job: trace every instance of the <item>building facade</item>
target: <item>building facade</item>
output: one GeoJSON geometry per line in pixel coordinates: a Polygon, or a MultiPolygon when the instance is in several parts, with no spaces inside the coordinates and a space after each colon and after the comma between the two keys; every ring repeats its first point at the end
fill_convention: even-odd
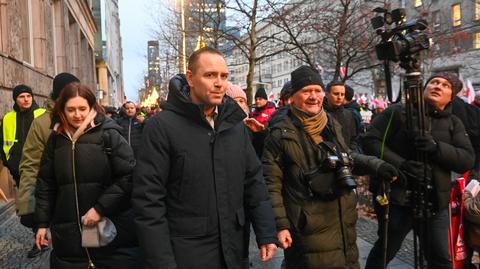
{"type": "Polygon", "coordinates": [[[96,23],[99,28],[95,37],[95,49],[96,71],[97,79],[98,83],[96,89],[97,97],[102,105],[118,107],[124,103],[125,99],[122,62],[123,58],[123,51],[121,43],[120,22],[118,7],[118,0],[93,0],[93,12],[96,23]]]}
{"type": "Polygon", "coordinates": [[[427,77],[431,72],[444,71],[449,71],[461,75],[465,83],[469,81],[476,90],[480,91],[480,0],[413,0],[409,1],[405,0],[401,0],[396,3],[399,7],[405,8],[408,18],[425,18],[429,23],[429,27],[427,30],[431,35],[433,42],[433,46],[430,51],[426,54],[424,61],[424,69],[427,77]]]}
{"type": "MultiPolygon", "coordinates": [[[[0,0],[0,118],[12,109],[14,102],[12,98],[12,89],[19,84],[25,84],[32,87],[37,103],[42,105],[51,92],[53,76],[61,72],[69,72],[78,77],[81,81],[94,89],[96,85],[94,51],[94,37],[97,29],[91,11],[91,2],[83,0],[52,0],[48,1],[30,0],[0,0]]],[[[8,172],[1,166],[0,187],[10,199],[14,197],[14,190],[12,181],[8,179],[8,172]]],[[[0,202],[0,208],[4,205],[0,202]]]]}

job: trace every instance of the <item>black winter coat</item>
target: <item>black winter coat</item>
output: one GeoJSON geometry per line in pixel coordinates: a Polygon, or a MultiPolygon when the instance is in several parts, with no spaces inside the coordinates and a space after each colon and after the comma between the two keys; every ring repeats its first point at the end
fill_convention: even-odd
{"type": "MultiPolygon", "coordinates": [[[[460,120],[456,116],[452,115],[450,105],[443,112],[428,105],[429,117],[427,118],[431,125],[431,133],[438,145],[437,150],[429,156],[430,160],[434,190],[436,194],[432,201],[437,209],[445,209],[448,205],[452,183],[450,172],[463,173],[473,167],[474,159],[474,152],[464,127],[460,120]]],[[[411,136],[406,129],[406,115],[404,106],[399,104],[391,106],[377,116],[373,121],[369,130],[366,134],[363,141],[363,146],[365,153],[381,157],[381,150],[382,140],[386,132],[386,136],[383,159],[392,164],[398,168],[406,160],[414,160],[416,153],[411,136]],[[391,117],[391,123],[389,129],[387,130],[388,123],[391,117]]],[[[410,188],[407,181],[400,178],[391,184],[391,202],[398,205],[407,205],[407,198],[406,191],[410,188]]],[[[376,182],[371,182],[371,191],[376,192],[376,182]]]]}
{"type": "Polygon", "coordinates": [[[109,268],[138,268],[134,257],[139,254],[133,226],[133,212],[130,205],[131,184],[131,176],[135,163],[132,151],[125,140],[120,134],[118,125],[103,115],[99,114],[94,118],[95,126],[88,129],[78,139],[75,144],[64,134],[52,133],[48,141],[42,160],[36,188],[36,201],[35,218],[39,227],[50,227],[54,249],[51,260],[51,268],[67,269],[72,268],[87,268],[87,258],[85,249],[81,247],[81,234],[79,228],[79,221],[76,211],[75,187],[77,185],[79,217],[83,216],[90,208],[94,207],[100,215],[110,218],[113,222],[117,230],[117,237],[106,247],[88,249],[94,263],[98,266],[105,266],[109,268]]]}
{"type": "Polygon", "coordinates": [[[341,106],[336,108],[327,105],[323,107],[325,107],[327,112],[335,118],[342,126],[342,132],[345,139],[345,143],[354,151],[358,151],[358,147],[357,138],[359,133],[360,127],[355,118],[354,114],[349,110],[341,106]]]}
{"type": "Polygon", "coordinates": [[[137,157],[138,151],[140,147],[141,142],[144,123],[140,123],[136,118],[128,118],[125,114],[116,119],[116,121],[121,128],[121,134],[132,148],[134,152],[135,157],[137,157]]]}
{"type": "Polygon", "coordinates": [[[251,144],[248,131],[242,121],[246,114],[230,98],[225,96],[222,104],[218,106],[218,116],[215,121],[215,129],[211,127],[205,118],[202,107],[192,103],[188,97],[189,89],[184,78],[177,76],[170,83],[170,90],[167,102],[162,104],[163,111],[149,119],[145,127],[142,148],[142,153],[138,158],[134,176],[133,202],[140,243],[145,255],[145,269],[164,269],[219,268],[240,269],[246,251],[244,236],[245,215],[247,214],[253,225],[259,245],[276,242],[276,234],[274,218],[271,204],[262,174],[262,167],[251,144]]]}

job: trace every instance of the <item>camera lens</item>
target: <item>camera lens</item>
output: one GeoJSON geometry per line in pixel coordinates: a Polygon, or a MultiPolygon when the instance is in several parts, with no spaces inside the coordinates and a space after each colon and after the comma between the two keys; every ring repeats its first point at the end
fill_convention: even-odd
{"type": "Polygon", "coordinates": [[[348,166],[341,166],[337,171],[336,173],[341,187],[348,189],[355,189],[357,186],[356,182],[348,166]]]}

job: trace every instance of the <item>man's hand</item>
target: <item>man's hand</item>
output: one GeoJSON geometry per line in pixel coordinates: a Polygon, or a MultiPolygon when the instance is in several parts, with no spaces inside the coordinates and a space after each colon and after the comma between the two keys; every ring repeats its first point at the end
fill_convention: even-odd
{"type": "Polygon", "coordinates": [[[292,240],[291,235],[288,229],[286,229],[279,231],[277,234],[277,238],[281,247],[284,249],[291,247],[293,241],[292,240]]]}
{"type": "Polygon", "coordinates": [[[244,121],[245,125],[253,132],[259,132],[265,130],[265,125],[262,124],[255,119],[253,118],[245,118],[244,121]]]}
{"type": "Polygon", "coordinates": [[[98,213],[94,208],[90,208],[87,212],[82,218],[82,221],[83,225],[88,226],[93,226],[97,224],[101,219],[101,217],[98,213]]]}
{"type": "Polygon", "coordinates": [[[39,228],[37,231],[36,235],[36,239],[35,243],[38,249],[41,250],[42,248],[42,246],[48,246],[49,242],[46,236],[47,234],[47,228],[39,228]]]}
{"type": "Polygon", "coordinates": [[[414,145],[417,150],[422,151],[428,153],[432,153],[436,151],[437,149],[437,143],[434,139],[430,134],[427,134],[423,135],[415,137],[414,141],[414,145]]]}
{"type": "Polygon", "coordinates": [[[382,180],[393,182],[394,181],[398,178],[398,172],[396,168],[392,165],[386,162],[382,163],[384,164],[381,164],[377,171],[377,177],[378,177],[382,180]]]}
{"type": "Polygon", "coordinates": [[[274,255],[276,251],[277,247],[275,244],[268,244],[260,246],[260,250],[259,251],[260,257],[263,262],[269,261],[274,255]]]}

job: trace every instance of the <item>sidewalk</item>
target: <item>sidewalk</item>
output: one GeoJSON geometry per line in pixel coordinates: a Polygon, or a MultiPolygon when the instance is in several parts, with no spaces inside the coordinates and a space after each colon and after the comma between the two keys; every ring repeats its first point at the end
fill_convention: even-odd
{"type": "MultiPolygon", "coordinates": [[[[31,231],[20,224],[19,219],[11,209],[7,214],[3,214],[0,219],[0,268],[5,269],[48,269],[49,265],[48,261],[49,253],[45,252],[40,256],[33,259],[26,258],[27,251],[32,247],[33,241],[33,236],[31,231]]],[[[362,217],[360,217],[357,223],[357,244],[359,248],[361,269],[364,267],[366,259],[371,248],[376,239],[376,222],[362,217]]],[[[250,267],[256,269],[280,269],[283,258],[283,251],[279,248],[273,260],[265,264],[261,262],[258,255],[258,250],[252,233],[252,237],[250,241],[250,267]]],[[[405,242],[397,256],[390,264],[389,269],[409,269],[413,268],[412,240],[410,235],[405,242]]]]}
{"type": "MultiPolygon", "coordinates": [[[[359,257],[360,267],[364,268],[369,252],[377,238],[376,231],[377,233],[377,224],[375,221],[360,217],[357,223],[357,243],[359,250],[359,257]]],[[[251,268],[258,269],[280,269],[281,263],[283,259],[283,249],[278,249],[276,254],[272,261],[267,263],[262,263],[258,256],[258,249],[256,245],[254,236],[251,234],[250,245],[250,252],[251,268]]],[[[396,258],[393,259],[387,268],[394,269],[413,269],[413,250],[412,237],[408,236],[404,243],[396,258]]]]}

